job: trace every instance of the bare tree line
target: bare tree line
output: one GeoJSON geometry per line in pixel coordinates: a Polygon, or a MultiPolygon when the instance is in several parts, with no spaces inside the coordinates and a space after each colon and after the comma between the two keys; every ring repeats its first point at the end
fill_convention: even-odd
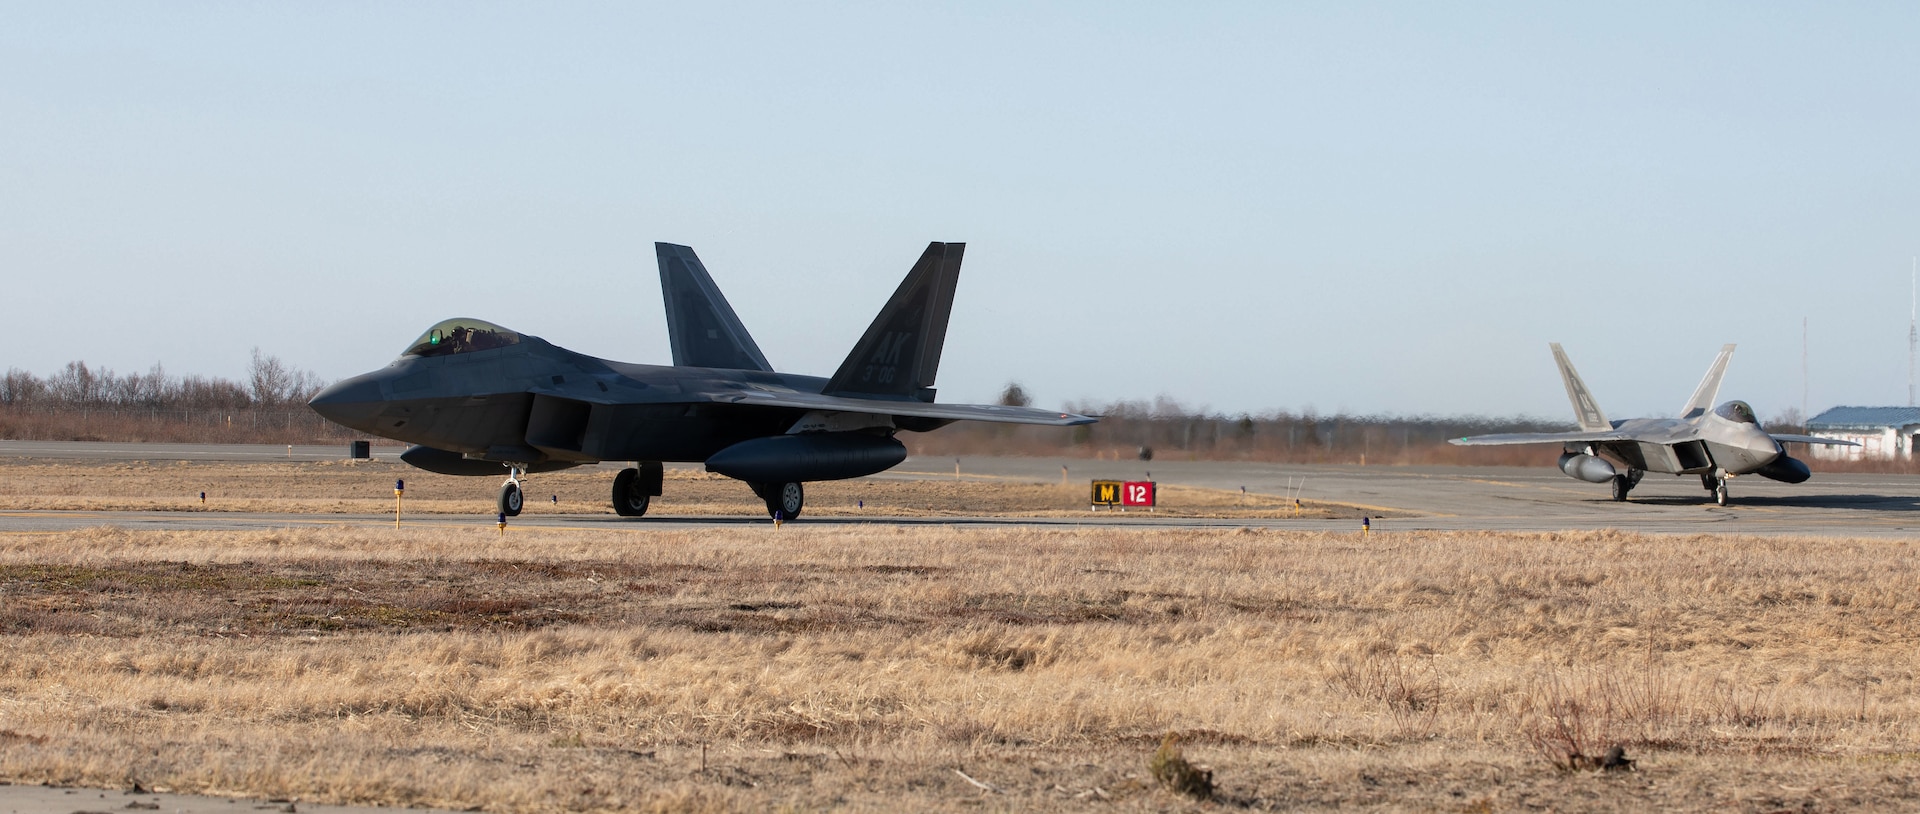
{"type": "Polygon", "coordinates": [[[46,378],[13,366],[0,379],[0,438],[31,440],[68,440],[287,443],[334,441],[354,434],[320,419],[304,403],[327,384],[317,375],[254,348],[245,380],[194,375],[174,376],[157,363],[145,373],[124,373],[74,360],[46,378]]]}
{"type": "Polygon", "coordinates": [[[247,377],[244,381],[194,375],[172,376],[157,362],[148,372],[122,374],[107,368],[95,368],[76,360],[44,379],[17,367],[9,368],[0,381],[0,405],[11,407],[91,408],[95,409],[140,408],[174,411],[256,409],[301,406],[327,384],[312,372],[285,364],[277,356],[265,355],[256,346],[253,350],[247,377]]]}

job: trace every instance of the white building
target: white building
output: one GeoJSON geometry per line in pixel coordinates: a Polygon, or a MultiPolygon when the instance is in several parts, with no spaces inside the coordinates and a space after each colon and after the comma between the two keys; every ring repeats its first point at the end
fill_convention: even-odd
{"type": "Polygon", "coordinates": [[[1861,445],[1857,447],[1810,445],[1809,455],[1816,459],[1836,460],[1909,459],[1914,457],[1915,446],[1920,445],[1920,407],[1865,407],[1843,406],[1829,409],[1809,420],[1806,425],[1807,433],[1812,436],[1853,441],[1861,445]]]}

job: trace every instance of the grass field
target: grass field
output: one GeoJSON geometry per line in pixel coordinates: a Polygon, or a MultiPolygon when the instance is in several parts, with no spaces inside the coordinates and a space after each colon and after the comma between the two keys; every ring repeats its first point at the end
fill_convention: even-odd
{"type": "Polygon", "coordinates": [[[339,527],[271,532],[83,532],[0,535],[0,779],[299,797],[305,801],[425,805],[486,810],[1061,809],[1737,810],[1909,809],[1920,805],[1920,606],[1913,541],[1647,537],[1613,532],[1537,535],[921,528],[789,525],[697,531],[339,527]],[[1149,767],[1169,732],[1186,760],[1212,770],[1210,803],[1168,790],[1149,767]],[[1619,744],[1634,770],[1592,771],[1586,762],[1619,744]]]}
{"type": "MultiPolygon", "coordinates": [[[[326,514],[392,513],[394,480],[406,480],[403,513],[491,515],[500,477],[458,477],[432,474],[401,463],[384,461],[279,462],[263,463],[58,461],[0,457],[0,497],[15,510],[276,512],[326,514]]],[[[1073,516],[1087,513],[1090,483],[1042,484],[975,478],[915,480],[872,478],[806,484],[807,516],[1073,516]]],[[[1259,517],[1356,518],[1383,512],[1308,500],[1297,513],[1291,501],[1279,496],[1168,486],[1160,489],[1157,515],[1183,517],[1259,517]]],[[[649,515],[764,517],[764,506],[741,481],[692,469],[669,468],[663,495],[653,500],[649,515]]],[[[526,514],[613,514],[610,497],[614,468],[593,467],[533,475],[525,484],[526,514]]]]}

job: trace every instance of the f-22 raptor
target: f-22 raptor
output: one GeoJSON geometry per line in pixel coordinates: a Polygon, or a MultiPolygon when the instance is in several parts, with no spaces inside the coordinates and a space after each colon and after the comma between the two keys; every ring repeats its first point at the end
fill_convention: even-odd
{"type": "Polygon", "coordinates": [[[523,507],[523,476],[604,461],[636,461],[612,481],[612,503],[619,516],[642,516],[663,487],[662,462],[703,462],[707,470],[746,481],[775,519],[797,519],[804,507],[804,482],[862,477],[892,468],[907,456],[898,431],[929,431],[958,420],[1063,426],[1093,423],[1093,417],[1023,407],[934,403],[934,386],[965,244],[932,242],[831,379],[775,372],[690,247],[656,243],[674,365],[629,364],[590,357],[478,319],[454,318],[430,327],[387,367],[338,382],[315,395],[309,405],[324,417],[353,429],[413,444],[401,459],[425,470],[454,475],[507,475],[496,502],[500,515],[517,516],[523,507]]]}
{"type": "Polygon", "coordinates": [[[1730,401],[1712,408],[1735,345],[1726,344],[1677,418],[1645,418],[1608,422],[1559,344],[1550,344],[1581,428],[1576,432],[1492,434],[1451,440],[1455,445],[1564,444],[1558,465],[1568,476],[1595,483],[1611,483],[1613,501],[1624,501],[1646,473],[1696,474],[1719,506],[1728,504],[1728,480],[1738,475],[1754,474],[1795,485],[1809,479],[1812,473],[1805,463],[1787,455],[1780,442],[1855,446],[1854,442],[1800,435],[1770,434],[1761,428],[1752,408],[1744,401],[1730,401]],[[1616,470],[1614,461],[1626,467],[1624,474],[1616,470]]]}

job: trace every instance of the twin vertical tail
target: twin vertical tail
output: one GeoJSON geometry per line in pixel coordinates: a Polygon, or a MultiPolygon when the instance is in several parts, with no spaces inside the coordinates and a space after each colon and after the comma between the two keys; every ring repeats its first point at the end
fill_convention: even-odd
{"type": "Polygon", "coordinates": [[[772,368],[720,291],[691,247],[656,242],[657,253],[674,365],[711,368],[768,371],[772,368]]]}
{"type": "Polygon", "coordinates": [[[932,242],[826,386],[826,395],[908,398],[931,403],[934,398],[934,381],[943,348],[965,244],[932,242]]]}
{"type": "Polygon", "coordinates": [[[1611,430],[1613,426],[1606,418],[1560,345],[1556,343],[1549,343],[1573,406],[1580,430],[1586,432],[1599,432],[1611,430]]]}
{"type": "Polygon", "coordinates": [[[1689,419],[1699,417],[1712,408],[1727,367],[1736,345],[1730,343],[1724,345],[1713,363],[1682,411],[1682,417],[1689,419]]]}

